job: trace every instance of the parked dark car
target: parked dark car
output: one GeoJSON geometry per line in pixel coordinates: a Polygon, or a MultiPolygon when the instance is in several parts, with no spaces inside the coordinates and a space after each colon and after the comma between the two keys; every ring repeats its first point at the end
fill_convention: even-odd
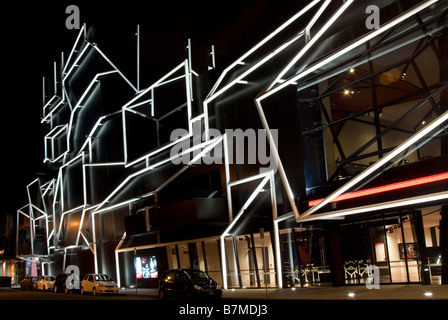
{"type": "Polygon", "coordinates": [[[187,299],[202,298],[209,298],[220,299],[222,295],[222,290],[218,283],[203,271],[191,269],[172,269],[164,272],[160,279],[158,292],[160,299],[165,299],[168,297],[179,297],[187,299]]]}
{"type": "Polygon", "coordinates": [[[30,291],[37,290],[37,282],[39,278],[40,277],[26,277],[20,282],[20,286],[22,290],[28,290],[30,291]]]}
{"type": "Polygon", "coordinates": [[[67,278],[71,275],[69,274],[63,273],[58,275],[57,276],[55,280],[53,290],[55,293],[60,292],[71,293],[80,291],[80,281],[73,276],[71,279],[69,279],[71,285],[71,289],[66,286],[67,282],[67,278]]]}

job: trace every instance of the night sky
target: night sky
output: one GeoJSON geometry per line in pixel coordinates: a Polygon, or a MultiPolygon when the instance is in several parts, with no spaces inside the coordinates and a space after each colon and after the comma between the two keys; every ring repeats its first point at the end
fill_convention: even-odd
{"type": "MultiPolygon", "coordinates": [[[[307,1],[300,0],[290,1],[259,0],[195,1],[163,1],[155,6],[155,1],[64,1],[13,2],[2,8],[2,92],[0,138],[1,148],[1,178],[0,213],[5,212],[15,213],[17,209],[27,204],[26,185],[40,175],[46,182],[44,159],[44,137],[47,130],[40,122],[42,115],[42,77],[52,77],[54,60],[60,62],[61,52],[67,57],[78,34],[78,30],[68,30],[65,26],[65,21],[69,15],[65,13],[66,6],[76,4],[80,10],[80,21],[88,26],[99,25],[112,34],[121,28],[134,27],[139,23],[143,31],[149,31],[156,36],[157,41],[140,44],[146,46],[154,46],[153,67],[150,74],[158,80],[168,70],[179,64],[179,60],[170,61],[169,56],[172,51],[181,50],[189,37],[194,42],[214,44],[217,54],[217,63],[223,62],[220,57],[227,57],[232,61],[241,55],[302,8],[307,1]],[[158,75],[157,66],[162,70],[158,75]]],[[[142,87],[152,83],[147,69],[142,71],[142,87]]],[[[126,49],[125,44],[121,48],[126,49]]]]}

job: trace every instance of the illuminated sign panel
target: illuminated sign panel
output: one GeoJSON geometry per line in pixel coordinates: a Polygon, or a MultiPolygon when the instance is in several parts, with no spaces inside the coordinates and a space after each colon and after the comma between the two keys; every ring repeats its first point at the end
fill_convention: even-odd
{"type": "Polygon", "coordinates": [[[152,257],[137,257],[136,260],[136,275],[137,279],[154,279],[158,278],[157,260],[155,256],[150,256],[152,257]]]}

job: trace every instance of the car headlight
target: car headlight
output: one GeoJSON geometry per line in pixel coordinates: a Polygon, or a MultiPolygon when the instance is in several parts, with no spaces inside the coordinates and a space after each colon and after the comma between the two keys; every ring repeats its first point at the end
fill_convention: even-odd
{"type": "Polygon", "coordinates": [[[198,291],[203,291],[204,289],[198,285],[194,285],[194,289],[198,291]]]}

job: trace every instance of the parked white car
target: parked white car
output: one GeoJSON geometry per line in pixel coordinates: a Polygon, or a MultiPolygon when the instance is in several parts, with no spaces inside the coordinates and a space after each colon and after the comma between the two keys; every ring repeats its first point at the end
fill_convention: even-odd
{"type": "Polygon", "coordinates": [[[41,276],[37,282],[37,289],[38,291],[41,290],[45,291],[52,290],[54,285],[55,279],[55,277],[54,276],[44,275],[46,276],[41,276]]]}
{"type": "Polygon", "coordinates": [[[118,294],[119,289],[117,283],[113,281],[109,275],[105,274],[95,274],[87,274],[83,279],[81,285],[81,294],[90,293],[94,295],[105,294],[118,294]]]}

